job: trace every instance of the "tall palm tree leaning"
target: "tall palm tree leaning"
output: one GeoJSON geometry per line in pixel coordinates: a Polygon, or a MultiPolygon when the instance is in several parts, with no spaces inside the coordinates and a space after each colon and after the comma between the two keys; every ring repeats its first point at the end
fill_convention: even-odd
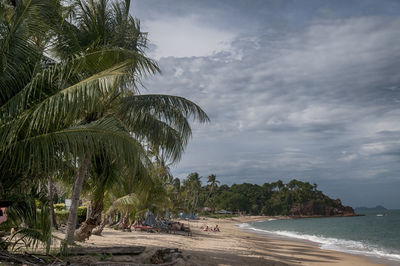
{"type": "Polygon", "coordinates": [[[17,187],[27,194],[29,190],[22,187],[34,178],[62,170],[65,160],[72,158],[79,163],[78,177],[85,177],[90,153],[105,150],[119,153],[123,161],[137,169],[145,168],[148,161],[140,144],[134,139],[121,121],[116,116],[104,116],[95,120],[88,120],[88,115],[98,112],[98,103],[104,101],[105,95],[113,95],[121,81],[130,80],[133,72],[139,65],[146,70],[155,71],[153,62],[144,57],[123,49],[97,49],[65,58],[57,57],[48,50],[62,24],[63,8],[58,1],[30,0],[32,1],[16,1],[13,5],[0,1],[0,59],[1,63],[0,80],[0,146],[1,196],[11,197],[10,192],[18,193],[17,187]]]}
{"type": "MultiPolygon", "coordinates": [[[[1,63],[0,82],[0,164],[2,192],[7,193],[16,180],[24,181],[44,173],[53,173],[62,170],[66,160],[72,159],[72,163],[79,166],[75,182],[74,201],[70,216],[68,240],[72,242],[78,200],[80,195],[81,186],[88,173],[92,155],[106,151],[112,154],[118,154],[123,163],[130,166],[130,170],[135,173],[144,172],[151,165],[139,141],[140,137],[147,141],[159,139],[167,143],[170,156],[178,159],[184,147],[185,141],[180,144],[173,140],[180,139],[187,140],[191,131],[186,119],[192,115],[202,121],[208,121],[207,116],[198,106],[183,98],[159,95],[151,96],[139,95],[128,87],[134,88],[144,75],[158,72],[157,65],[140,51],[124,46],[110,45],[100,46],[102,38],[86,47],[81,46],[77,37],[81,29],[64,20],[66,9],[60,5],[59,1],[25,0],[15,2],[15,6],[0,1],[0,59],[1,63]],[[64,46],[73,48],[75,52],[59,49],[64,46]]],[[[88,5],[83,0],[75,3],[85,9],[88,5]]],[[[96,1],[102,6],[108,6],[106,1],[96,1]]],[[[131,40],[137,44],[141,40],[131,40]]]]}
{"type": "MultiPolygon", "coordinates": [[[[157,64],[145,56],[144,51],[146,47],[146,34],[141,32],[139,22],[129,15],[130,1],[110,2],[106,0],[92,1],[85,1],[81,0],[74,3],[69,21],[65,22],[55,43],[54,49],[60,57],[75,55],[75,56],[88,54],[98,51],[123,51],[132,62],[137,62],[130,69],[130,73],[122,78],[115,81],[111,90],[103,94],[95,109],[87,112],[83,120],[85,124],[91,123],[108,118],[112,118],[120,122],[121,129],[125,134],[129,134],[136,148],[143,153],[136,158],[142,162],[146,156],[141,144],[146,143],[154,147],[162,146],[165,151],[165,156],[173,161],[179,160],[186,145],[191,135],[191,131],[188,119],[192,118],[204,122],[208,121],[208,117],[202,109],[192,102],[182,97],[163,95],[140,95],[138,89],[142,78],[147,74],[154,74],[159,71],[157,64]]],[[[66,240],[69,244],[73,242],[76,225],[78,205],[83,183],[90,171],[90,163],[94,152],[88,149],[80,160],[78,171],[74,185],[72,203],[68,220],[66,240]]],[[[93,209],[95,210],[75,236],[79,241],[89,237],[102,211],[102,202],[97,202],[93,209]]],[[[142,177],[146,175],[146,170],[152,166],[147,162],[143,167],[132,167],[128,164],[132,177],[138,176],[137,171],[141,170],[142,177]]],[[[102,197],[97,198],[102,201],[102,197]]]]}

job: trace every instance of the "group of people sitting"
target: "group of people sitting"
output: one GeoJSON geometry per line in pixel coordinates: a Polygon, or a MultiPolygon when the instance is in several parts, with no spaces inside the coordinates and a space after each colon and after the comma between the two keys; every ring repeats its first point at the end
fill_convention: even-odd
{"type": "Polygon", "coordinates": [[[200,229],[204,231],[219,232],[220,232],[220,230],[217,224],[214,228],[207,226],[209,225],[204,225],[206,226],[201,226],[200,229]]]}

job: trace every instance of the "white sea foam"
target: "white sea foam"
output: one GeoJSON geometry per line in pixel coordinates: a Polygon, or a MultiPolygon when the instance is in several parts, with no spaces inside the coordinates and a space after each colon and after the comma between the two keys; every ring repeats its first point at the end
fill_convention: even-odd
{"type": "Polygon", "coordinates": [[[251,226],[247,223],[242,223],[237,225],[241,228],[251,228],[251,226]]]}
{"type": "Polygon", "coordinates": [[[273,234],[286,237],[310,241],[319,244],[321,249],[332,250],[361,255],[374,257],[387,259],[396,261],[400,261],[400,254],[396,254],[380,248],[357,241],[347,240],[320,236],[303,234],[295,232],[289,231],[271,231],[255,228],[247,223],[243,223],[238,225],[240,228],[250,230],[261,233],[273,234]]]}

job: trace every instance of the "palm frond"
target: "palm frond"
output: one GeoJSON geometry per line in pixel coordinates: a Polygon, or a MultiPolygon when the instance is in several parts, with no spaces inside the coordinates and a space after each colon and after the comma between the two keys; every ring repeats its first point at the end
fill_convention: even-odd
{"type": "Polygon", "coordinates": [[[145,152],[140,144],[130,136],[128,132],[123,130],[123,126],[118,120],[111,116],[85,125],[75,126],[46,133],[40,133],[36,135],[4,146],[0,148],[0,162],[7,156],[12,159],[11,162],[13,167],[28,166],[29,169],[42,169],[43,172],[46,169],[56,169],[59,162],[53,158],[61,151],[67,154],[83,155],[86,150],[99,151],[105,149],[109,150],[119,155],[121,159],[131,166],[133,172],[142,171],[151,167],[151,163],[146,156],[145,152]]]}
{"type": "MultiPolygon", "coordinates": [[[[123,49],[107,49],[98,51],[57,64],[36,74],[28,84],[17,94],[11,98],[0,107],[0,121],[13,118],[20,113],[28,109],[34,114],[46,114],[55,117],[61,116],[66,119],[76,119],[77,114],[81,113],[83,109],[88,112],[92,111],[101,96],[106,94],[131,79],[132,71],[136,72],[139,74],[148,71],[153,72],[152,62],[139,54],[123,49]]],[[[42,121],[52,121],[45,117],[42,121]]]]}
{"type": "Polygon", "coordinates": [[[191,101],[179,96],[164,95],[158,94],[148,94],[146,95],[135,95],[126,97],[122,100],[121,113],[128,113],[133,112],[142,113],[151,113],[166,121],[171,124],[182,122],[182,116],[188,119],[192,118],[202,123],[210,121],[207,115],[201,108],[201,107],[191,101]]]}

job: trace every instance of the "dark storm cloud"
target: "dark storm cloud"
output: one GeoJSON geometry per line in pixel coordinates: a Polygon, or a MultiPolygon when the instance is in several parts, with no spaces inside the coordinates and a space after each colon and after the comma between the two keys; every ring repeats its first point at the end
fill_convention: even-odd
{"type": "MultiPolygon", "coordinates": [[[[207,37],[217,36],[219,31],[225,36],[229,36],[229,43],[223,47],[212,41],[204,41],[205,49],[194,52],[197,56],[189,57],[178,53],[165,58],[166,49],[158,57],[163,74],[145,81],[149,92],[166,93],[184,96],[196,102],[206,110],[212,121],[210,125],[195,125],[194,136],[183,159],[174,170],[174,174],[182,178],[191,172],[196,171],[205,176],[214,172],[223,183],[251,182],[255,183],[294,178],[318,183],[323,190],[349,204],[361,204],[360,197],[373,194],[377,197],[368,197],[364,204],[371,205],[380,203],[392,207],[398,207],[399,197],[390,187],[394,185],[400,186],[400,122],[400,74],[400,18],[393,8],[400,4],[394,1],[382,1],[380,5],[373,1],[308,1],[306,6],[298,6],[300,1],[254,1],[246,8],[244,1],[221,1],[214,5],[205,1],[196,1],[193,7],[185,1],[162,1],[151,10],[146,10],[142,16],[156,20],[178,21],[171,16],[181,16],[182,21],[187,20],[190,29],[196,29],[207,37]],[[199,19],[207,20],[217,13],[218,17],[210,20],[217,25],[207,33],[207,23],[198,24],[199,19]],[[169,2],[178,5],[176,9],[164,9],[169,2]],[[256,27],[250,33],[245,30],[248,25],[256,27]],[[273,12],[273,16],[267,19],[262,16],[273,12]],[[239,28],[227,26],[230,21],[239,28]],[[351,193],[349,187],[362,194],[351,193]],[[240,21],[249,20],[240,27],[240,21]],[[238,17],[232,20],[230,14],[238,17]]],[[[144,9],[145,1],[135,2],[139,10],[144,9]]],[[[153,26],[161,25],[153,21],[153,26]]],[[[188,49],[182,46],[178,50],[188,49]]]]}

